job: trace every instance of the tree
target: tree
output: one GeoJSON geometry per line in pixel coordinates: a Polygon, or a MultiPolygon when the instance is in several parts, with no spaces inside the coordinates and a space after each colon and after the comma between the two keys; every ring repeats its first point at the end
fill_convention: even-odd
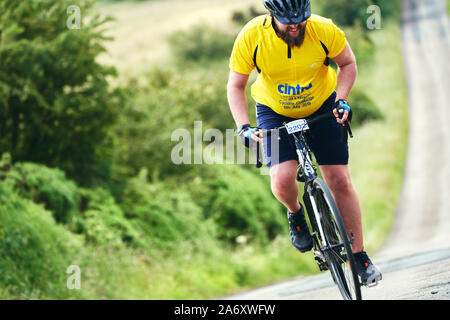
{"type": "Polygon", "coordinates": [[[323,15],[331,19],[339,26],[352,26],[359,23],[359,26],[365,26],[369,15],[367,11],[367,8],[372,5],[376,5],[380,7],[383,20],[392,16],[397,17],[400,11],[401,3],[399,0],[389,0],[391,1],[379,0],[325,0],[321,2],[321,7],[323,7],[323,15]]]}
{"type": "Polygon", "coordinates": [[[116,122],[119,108],[125,102],[122,88],[112,88],[107,79],[116,75],[114,68],[101,65],[95,59],[105,50],[101,43],[107,39],[101,27],[110,19],[89,13],[94,3],[90,0],[77,1],[76,11],[67,11],[74,1],[35,0],[31,1],[9,0],[1,0],[0,5],[0,151],[11,153],[13,161],[32,161],[63,169],[68,175],[84,186],[108,178],[112,171],[114,142],[111,129],[116,122]],[[89,16],[89,21],[80,18],[81,23],[77,29],[70,29],[69,20],[78,12],[83,18],[89,16]]]}

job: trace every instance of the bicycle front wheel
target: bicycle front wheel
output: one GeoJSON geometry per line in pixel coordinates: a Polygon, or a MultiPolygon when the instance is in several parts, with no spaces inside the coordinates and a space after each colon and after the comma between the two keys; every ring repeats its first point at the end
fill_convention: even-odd
{"type": "Polygon", "coordinates": [[[362,300],[359,279],[356,270],[355,262],[347,232],[343,222],[342,217],[331,193],[328,187],[322,179],[316,178],[313,182],[312,193],[319,213],[320,221],[325,239],[322,239],[322,250],[327,261],[328,267],[336,284],[345,300],[362,300]]]}

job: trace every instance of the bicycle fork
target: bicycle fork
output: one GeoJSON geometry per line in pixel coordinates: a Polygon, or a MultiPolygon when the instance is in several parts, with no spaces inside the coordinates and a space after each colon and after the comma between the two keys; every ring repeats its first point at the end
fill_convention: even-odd
{"type": "MultiPolygon", "coordinates": [[[[312,186],[307,183],[304,191],[303,198],[309,217],[313,231],[312,236],[314,240],[314,259],[315,259],[320,271],[324,271],[329,270],[325,262],[326,260],[321,251],[319,247],[319,241],[317,238],[319,235],[321,239],[325,239],[324,232],[322,226],[320,222],[320,218],[315,200],[312,194],[312,186]],[[318,231],[320,235],[317,234],[318,231]]],[[[328,244],[325,245],[328,246],[328,244]]]]}

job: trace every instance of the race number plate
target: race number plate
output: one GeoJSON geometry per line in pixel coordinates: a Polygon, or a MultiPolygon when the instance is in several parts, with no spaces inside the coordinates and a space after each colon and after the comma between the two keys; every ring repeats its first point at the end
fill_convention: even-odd
{"type": "Polygon", "coordinates": [[[290,134],[301,131],[304,131],[309,129],[307,122],[305,119],[300,119],[287,123],[286,126],[287,132],[290,134]]]}

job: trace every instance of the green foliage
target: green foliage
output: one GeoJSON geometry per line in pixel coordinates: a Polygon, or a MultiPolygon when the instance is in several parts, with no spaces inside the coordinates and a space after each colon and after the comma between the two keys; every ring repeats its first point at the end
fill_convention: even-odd
{"type": "Polygon", "coordinates": [[[108,191],[98,188],[96,189],[81,189],[78,191],[80,198],[80,211],[74,219],[72,228],[76,233],[80,233],[84,235],[87,243],[104,246],[110,246],[118,248],[123,244],[128,244],[134,247],[146,248],[142,239],[143,235],[138,232],[126,218],[120,207],[108,191]]]}
{"type": "MultiPolygon", "coordinates": [[[[101,44],[106,39],[100,29],[107,20],[97,15],[91,15],[89,20],[84,20],[80,29],[67,29],[66,20],[70,17],[65,10],[74,3],[68,0],[60,1],[41,0],[27,1],[3,0],[0,5],[0,150],[9,151],[15,161],[33,161],[61,168],[71,177],[84,185],[108,178],[111,172],[114,143],[110,128],[116,122],[118,107],[124,104],[123,92],[119,89],[110,89],[107,78],[115,75],[115,69],[100,65],[95,58],[105,50],[101,44]]],[[[77,1],[84,18],[94,3],[89,0],[77,1]]]]}
{"type": "Polygon", "coordinates": [[[245,241],[254,241],[265,245],[277,235],[286,230],[286,222],[285,209],[273,196],[270,189],[269,177],[261,175],[257,172],[248,170],[239,166],[222,166],[218,165],[204,168],[200,174],[199,186],[192,191],[204,210],[204,214],[208,217],[212,217],[218,226],[218,232],[221,239],[229,243],[236,244],[238,236],[244,236],[245,241]]]}
{"type": "MultiPolygon", "coordinates": [[[[125,244],[137,248],[146,250],[156,247],[160,249],[167,249],[171,246],[176,246],[181,240],[192,244],[214,238],[214,225],[209,221],[204,220],[201,209],[195,202],[188,191],[179,187],[174,189],[163,183],[148,184],[146,170],[141,171],[140,175],[128,181],[122,195],[122,203],[118,204],[109,191],[100,188],[92,189],[80,188],[73,182],[67,179],[61,170],[30,163],[17,163],[7,170],[2,170],[2,177],[1,182],[15,192],[18,197],[29,199],[38,204],[42,203],[53,215],[56,222],[65,224],[68,229],[84,236],[86,243],[102,246],[119,247],[125,244]],[[202,236],[198,234],[201,230],[202,236]]],[[[3,155],[1,165],[7,167],[8,163],[7,155],[3,155]]]]}
{"type": "Polygon", "coordinates": [[[256,17],[267,13],[267,11],[261,11],[257,10],[254,6],[251,6],[246,9],[248,10],[234,10],[232,13],[231,20],[239,25],[245,25],[247,22],[256,17]]]}
{"type": "Polygon", "coordinates": [[[375,48],[374,44],[367,33],[363,29],[358,21],[356,21],[354,27],[348,27],[344,28],[344,32],[349,43],[356,58],[359,67],[370,64],[373,60],[375,48]]]}
{"type": "Polygon", "coordinates": [[[340,26],[351,26],[357,21],[364,22],[366,14],[368,3],[367,1],[355,0],[341,0],[339,1],[325,0],[322,6],[323,10],[323,14],[325,17],[333,19],[336,24],[340,26]]]}
{"type": "Polygon", "coordinates": [[[157,182],[149,183],[147,180],[147,171],[142,169],[137,177],[130,179],[124,191],[122,203],[122,207],[128,220],[135,227],[143,234],[151,247],[162,249],[168,253],[178,247],[190,246],[203,248],[213,241],[215,234],[215,227],[210,219],[204,219],[201,208],[197,205],[188,189],[177,183],[172,185],[167,181],[164,183],[157,182]]]}
{"type": "Polygon", "coordinates": [[[226,58],[231,54],[231,49],[235,40],[235,36],[224,32],[207,24],[199,24],[186,30],[173,33],[168,39],[172,51],[175,56],[181,63],[190,62],[206,62],[208,63],[214,60],[226,58]]]}
{"type": "Polygon", "coordinates": [[[50,212],[29,200],[22,198],[4,183],[0,183],[0,296],[6,295],[18,298],[33,298],[61,296],[68,296],[69,292],[65,286],[66,282],[66,276],[65,271],[82,248],[82,243],[79,238],[66,232],[61,225],[56,225],[50,212]]]}
{"type": "Polygon", "coordinates": [[[372,13],[367,13],[367,10],[370,5],[376,5],[380,7],[381,11],[381,19],[398,18],[401,7],[401,4],[399,0],[386,1],[384,0],[367,0],[363,1],[359,0],[326,0],[321,2],[320,7],[321,5],[322,10],[321,14],[328,18],[331,18],[338,25],[342,27],[345,26],[352,26],[356,23],[364,27],[366,31],[370,31],[365,28],[366,21],[372,13]]]}
{"type": "MultiPolygon", "coordinates": [[[[19,196],[32,200],[36,203],[43,203],[46,209],[51,211],[56,221],[62,223],[69,223],[71,220],[76,209],[77,196],[76,191],[76,186],[73,182],[66,179],[64,172],[58,169],[53,169],[32,163],[17,163],[7,171],[2,174],[6,184],[12,186],[19,196]]],[[[4,153],[3,158],[6,158],[4,153]]]]}
{"type": "Polygon", "coordinates": [[[210,127],[219,129],[223,132],[228,128],[234,128],[234,123],[229,110],[226,93],[227,70],[212,72],[208,70],[178,73],[170,69],[154,69],[143,76],[139,84],[137,80],[130,83],[130,91],[136,92],[134,103],[123,109],[117,130],[118,140],[122,149],[120,153],[119,164],[128,175],[137,175],[141,168],[147,168],[152,176],[157,172],[162,179],[168,175],[179,175],[191,170],[193,166],[185,165],[175,165],[170,159],[172,148],[179,143],[176,136],[172,142],[172,133],[178,129],[188,130],[191,139],[194,139],[194,121],[202,121],[203,131],[210,127]]]}
{"type": "Polygon", "coordinates": [[[372,100],[363,90],[358,87],[354,87],[351,92],[349,99],[349,103],[353,111],[352,123],[356,127],[362,126],[365,122],[373,120],[382,120],[384,117],[379,109],[372,100]]]}
{"type": "Polygon", "coordinates": [[[391,20],[398,21],[401,19],[402,4],[402,0],[393,0],[389,1],[381,0],[372,0],[371,3],[372,4],[379,6],[381,10],[381,16],[384,21],[391,19],[391,20]]]}
{"type": "Polygon", "coordinates": [[[138,2],[151,1],[153,0],[98,0],[98,2],[103,2],[107,3],[109,2],[113,3],[120,2],[138,2]]]}

